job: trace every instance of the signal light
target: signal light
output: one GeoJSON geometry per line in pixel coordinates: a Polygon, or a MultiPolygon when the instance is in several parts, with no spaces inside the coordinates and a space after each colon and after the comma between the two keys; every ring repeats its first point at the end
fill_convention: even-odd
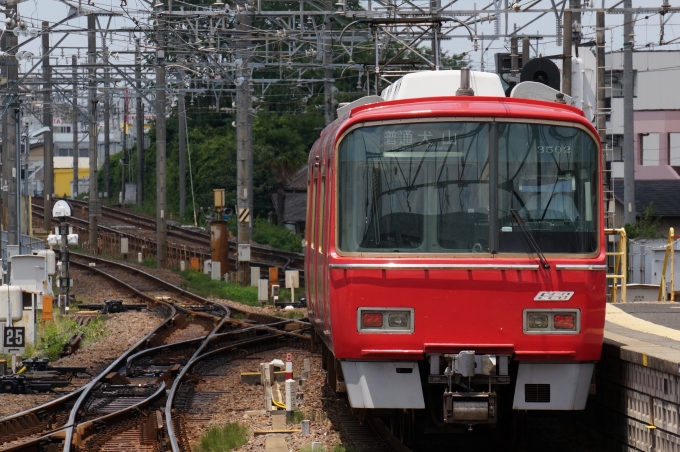
{"type": "Polygon", "coordinates": [[[575,325],[575,315],[554,315],[554,328],[557,329],[573,330],[575,325]]]}
{"type": "Polygon", "coordinates": [[[379,333],[413,334],[414,330],[414,310],[411,308],[403,308],[363,307],[357,309],[357,332],[374,334],[379,333]]]}
{"type": "Polygon", "coordinates": [[[580,311],[577,309],[528,309],[524,311],[524,322],[523,327],[525,334],[578,334],[580,331],[580,311]]]}
{"type": "Polygon", "coordinates": [[[367,312],[362,314],[362,328],[381,328],[383,325],[383,313],[375,313],[367,312]]]}

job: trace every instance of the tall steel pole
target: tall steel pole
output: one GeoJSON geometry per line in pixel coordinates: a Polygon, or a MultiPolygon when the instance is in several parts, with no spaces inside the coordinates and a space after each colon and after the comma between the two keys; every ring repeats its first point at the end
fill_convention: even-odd
{"type": "MultiPolygon", "coordinates": [[[[3,145],[3,161],[6,157],[8,176],[4,183],[8,185],[7,199],[9,244],[18,244],[20,234],[19,225],[19,219],[20,209],[17,209],[19,183],[18,179],[20,175],[15,172],[18,166],[18,162],[16,156],[18,150],[16,146],[18,122],[15,106],[19,104],[17,100],[18,92],[16,88],[8,93],[8,96],[10,104],[6,111],[7,121],[7,131],[4,137],[6,141],[3,145]]],[[[8,76],[7,80],[8,86],[13,86],[18,80],[18,63],[16,59],[16,51],[12,51],[8,57],[8,76]]],[[[18,44],[18,38],[12,33],[13,27],[8,25],[4,34],[7,49],[15,48],[18,44]]],[[[8,17],[12,16],[11,12],[8,17]]]]}
{"type": "Polygon", "coordinates": [[[110,111],[111,107],[110,96],[109,72],[108,65],[109,64],[108,49],[106,45],[106,34],[103,39],[102,46],[104,65],[104,85],[105,89],[103,110],[104,122],[104,193],[105,191],[104,197],[110,199],[112,196],[110,183],[111,179],[110,168],[110,111]]]}
{"type": "Polygon", "coordinates": [[[634,180],[635,178],[635,165],[634,140],[635,135],[634,124],[634,109],[633,98],[634,94],[633,63],[633,33],[632,0],[625,0],[624,5],[625,10],[624,14],[623,39],[624,50],[623,55],[623,68],[624,112],[623,110],[624,122],[623,157],[624,167],[624,223],[631,224],[636,221],[635,190],[634,180]]]}
{"type": "MultiPolygon", "coordinates": [[[[238,228],[238,243],[239,249],[250,244],[252,220],[254,216],[253,207],[253,181],[252,122],[251,117],[252,97],[250,91],[249,53],[248,42],[245,38],[249,35],[252,18],[248,12],[244,11],[237,15],[237,30],[241,38],[239,54],[244,63],[237,77],[243,81],[236,89],[236,98],[237,110],[236,114],[237,136],[237,206],[238,228]]],[[[238,267],[238,280],[241,285],[250,285],[250,262],[239,259],[238,267]]]]}
{"type": "MultiPolygon", "coordinates": [[[[156,238],[157,247],[156,258],[158,268],[167,268],[167,262],[166,197],[166,121],[165,113],[166,109],[166,80],[164,46],[165,42],[164,32],[164,21],[159,13],[156,30],[158,50],[157,51],[156,82],[156,104],[157,108],[156,127],[156,166],[157,188],[157,224],[156,238]]],[[[163,8],[162,4],[156,11],[160,13],[163,8]]]]}
{"type": "Polygon", "coordinates": [[[178,99],[178,108],[179,148],[179,203],[180,219],[184,215],[186,208],[186,125],[185,94],[183,76],[183,71],[181,71],[178,99]]]}
{"type": "MultiPolygon", "coordinates": [[[[604,10],[598,10],[596,14],[596,50],[597,72],[596,76],[597,92],[597,127],[602,148],[605,149],[606,145],[606,127],[605,84],[605,15],[604,10]]],[[[603,172],[603,184],[605,188],[605,193],[611,193],[610,183],[611,179],[609,172],[603,172]]],[[[607,163],[606,155],[603,151],[602,158],[602,168],[604,169],[607,163]]],[[[605,198],[605,210],[609,209],[608,203],[612,201],[613,197],[609,195],[609,199],[605,198]]],[[[609,217],[605,216],[605,227],[612,227],[612,225],[607,223],[609,217]]]]}
{"type": "MultiPolygon", "coordinates": [[[[8,118],[11,108],[8,108],[6,114],[2,116],[2,179],[2,228],[5,232],[9,230],[9,193],[8,189],[11,176],[11,172],[9,154],[9,137],[8,118]]],[[[9,27],[7,27],[7,32],[2,34],[0,41],[0,48],[4,53],[8,48],[8,44],[9,36],[13,34],[9,32],[9,27]]],[[[11,66],[7,65],[1,65],[2,75],[9,80],[9,70],[11,66]]],[[[6,13],[7,17],[10,17],[9,13],[6,13]]],[[[8,60],[14,57],[10,56],[8,60]]]]}
{"type": "Polygon", "coordinates": [[[20,253],[21,237],[22,233],[21,214],[21,171],[22,167],[21,154],[21,105],[22,101],[19,99],[15,106],[15,172],[16,176],[14,179],[15,183],[16,219],[16,241],[13,243],[19,246],[19,251],[20,253]]]}
{"type": "Polygon", "coordinates": [[[563,28],[564,26],[563,41],[563,60],[562,83],[562,92],[567,95],[571,96],[572,80],[572,13],[571,9],[565,9],[564,13],[563,28]]]}
{"type": "Polygon", "coordinates": [[[510,39],[511,45],[511,79],[515,84],[519,84],[519,66],[518,61],[519,57],[518,52],[518,38],[514,36],[510,39]]]}
{"type": "Polygon", "coordinates": [[[326,126],[327,125],[334,121],[333,100],[333,74],[332,61],[333,57],[331,35],[332,24],[330,16],[324,23],[323,38],[324,47],[323,52],[324,79],[325,121],[326,126]]]}
{"type": "Polygon", "coordinates": [[[89,245],[91,253],[96,254],[98,249],[98,221],[101,214],[101,202],[98,196],[98,126],[96,93],[97,89],[96,74],[95,63],[96,65],[96,17],[93,13],[87,16],[88,20],[88,62],[90,66],[88,68],[88,96],[90,121],[89,144],[89,221],[90,225],[89,232],[89,245]]]}
{"type": "Polygon", "coordinates": [[[78,179],[79,181],[79,148],[78,125],[78,117],[79,113],[77,108],[78,102],[77,70],[77,59],[76,55],[72,55],[72,62],[73,104],[72,116],[73,150],[73,183],[72,198],[77,199],[79,192],[78,179]]]}
{"type": "Polygon", "coordinates": [[[126,164],[130,163],[127,156],[128,154],[127,149],[128,133],[127,135],[128,127],[128,120],[129,110],[128,105],[129,101],[128,90],[125,90],[124,103],[124,107],[123,122],[124,126],[123,133],[123,141],[121,163],[121,205],[125,206],[126,193],[126,189],[125,185],[126,181],[125,172],[126,164]]]}
{"type": "Polygon", "coordinates": [[[523,67],[528,63],[531,58],[530,57],[530,38],[528,37],[523,37],[522,40],[522,67],[523,67]]]}
{"type": "MultiPolygon", "coordinates": [[[[43,228],[48,231],[51,231],[52,213],[52,196],[54,191],[53,148],[53,134],[52,130],[53,126],[51,92],[51,75],[50,58],[48,57],[43,60],[43,78],[44,82],[43,91],[43,126],[51,128],[43,134],[44,164],[44,185],[43,189],[44,199],[44,223],[43,228]]],[[[49,28],[49,22],[45,20],[42,24],[43,28],[42,43],[43,51],[43,55],[50,51],[49,32],[45,30],[49,28]]]]}
{"type": "Polygon", "coordinates": [[[143,187],[144,165],[144,113],[141,95],[142,81],[140,43],[140,39],[136,39],[136,58],[135,71],[136,93],[136,125],[135,125],[137,140],[137,204],[141,207],[143,200],[143,187]]]}

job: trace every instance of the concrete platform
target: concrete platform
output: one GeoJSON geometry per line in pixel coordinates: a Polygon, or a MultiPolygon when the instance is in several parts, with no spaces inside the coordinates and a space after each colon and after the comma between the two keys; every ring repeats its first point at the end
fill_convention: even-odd
{"type": "Polygon", "coordinates": [[[679,451],[680,445],[680,305],[669,303],[626,303],[607,306],[606,327],[602,358],[596,365],[594,393],[589,399],[586,412],[592,424],[610,438],[623,446],[620,450],[639,451],[679,451]]]}

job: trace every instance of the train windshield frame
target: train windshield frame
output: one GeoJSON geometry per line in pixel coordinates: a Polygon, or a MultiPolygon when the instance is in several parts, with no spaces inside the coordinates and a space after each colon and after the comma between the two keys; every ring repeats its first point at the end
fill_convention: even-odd
{"type": "Polygon", "coordinates": [[[575,123],[522,119],[468,118],[458,120],[444,119],[422,121],[393,121],[367,124],[348,129],[337,145],[337,216],[336,247],[339,253],[384,254],[509,254],[532,252],[527,237],[517,222],[517,215],[521,218],[525,231],[532,236],[543,253],[555,255],[593,255],[599,252],[600,199],[599,194],[599,147],[591,131],[575,123]]]}

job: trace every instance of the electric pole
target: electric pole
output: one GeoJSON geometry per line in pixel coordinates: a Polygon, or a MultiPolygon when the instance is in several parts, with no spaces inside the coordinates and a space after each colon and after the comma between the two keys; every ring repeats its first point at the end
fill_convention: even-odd
{"type": "Polygon", "coordinates": [[[530,38],[528,37],[523,37],[522,40],[522,67],[524,67],[530,60],[530,38]]]}
{"type": "Polygon", "coordinates": [[[144,112],[142,103],[141,92],[142,85],[141,80],[142,76],[141,67],[140,38],[136,38],[135,80],[136,86],[136,121],[137,151],[137,205],[141,207],[143,200],[143,184],[144,162],[144,112]]]}
{"type": "MultiPolygon", "coordinates": [[[[19,175],[17,171],[19,164],[16,157],[18,150],[16,141],[18,137],[17,131],[18,127],[17,109],[18,103],[18,90],[15,86],[18,80],[18,62],[16,58],[16,49],[7,56],[8,63],[7,86],[14,88],[8,94],[9,105],[5,114],[7,118],[7,131],[3,138],[3,154],[7,161],[8,178],[3,182],[8,185],[7,199],[9,244],[18,244],[20,235],[19,220],[20,211],[17,207],[19,192],[19,175]]],[[[16,25],[13,20],[12,25],[7,26],[3,36],[6,40],[6,49],[12,49],[18,45],[18,37],[11,33],[16,25]]],[[[13,18],[13,11],[9,12],[8,17],[13,18]]]]}
{"type": "Polygon", "coordinates": [[[125,185],[126,181],[125,173],[125,169],[127,162],[128,122],[128,117],[129,111],[128,107],[129,99],[129,93],[127,89],[125,89],[124,104],[123,125],[124,123],[123,137],[122,156],[120,161],[121,163],[121,205],[125,207],[126,197],[126,189],[125,185]]]}
{"type": "Polygon", "coordinates": [[[110,199],[112,195],[110,183],[110,112],[111,107],[110,96],[109,71],[108,66],[109,64],[108,49],[106,45],[106,35],[104,35],[102,45],[104,65],[104,105],[103,109],[104,129],[104,197],[110,199]]]}
{"type": "Polygon", "coordinates": [[[72,198],[74,199],[78,198],[79,188],[78,182],[79,178],[79,150],[78,127],[78,111],[77,104],[78,106],[77,67],[77,56],[73,54],[72,59],[73,108],[72,113],[73,153],[73,181],[72,198]]]}
{"type": "Polygon", "coordinates": [[[334,121],[333,104],[333,72],[332,61],[333,57],[332,50],[331,32],[332,26],[332,18],[328,17],[324,23],[323,32],[323,55],[324,77],[325,116],[325,124],[327,125],[334,121]]]}
{"type": "Polygon", "coordinates": [[[562,92],[571,97],[572,79],[572,12],[569,8],[564,10],[563,31],[563,60],[562,83],[562,92]]]}
{"type": "MultiPolygon", "coordinates": [[[[9,230],[9,200],[8,183],[11,177],[11,172],[9,154],[9,137],[8,118],[11,109],[9,107],[6,114],[2,116],[2,187],[2,228],[5,232],[9,230]]],[[[6,52],[8,48],[9,28],[7,26],[7,32],[2,34],[0,41],[0,46],[3,52],[6,52]]],[[[9,65],[2,65],[2,70],[3,76],[9,80],[9,65]]],[[[9,19],[10,14],[6,11],[6,15],[9,19]]],[[[9,56],[8,59],[13,57],[9,56]]]]}
{"type": "MultiPolygon", "coordinates": [[[[54,186],[53,179],[54,175],[53,164],[53,134],[52,130],[53,126],[52,111],[51,88],[51,76],[50,59],[49,56],[43,59],[43,79],[44,83],[43,92],[43,126],[49,127],[49,130],[43,134],[44,164],[44,185],[43,189],[44,207],[44,224],[43,228],[47,231],[51,231],[52,211],[52,196],[54,192],[54,186]]],[[[47,54],[50,50],[49,35],[49,22],[45,21],[42,23],[43,29],[42,41],[43,55],[47,54]]]]}
{"type": "Polygon", "coordinates": [[[178,104],[179,154],[179,203],[180,219],[184,216],[186,208],[186,119],[185,102],[184,77],[184,71],[180,71],[180,76],[178,100],[178,104]]]}
{"type": "Polygon", "coordinates": [[[252,175],[253,165],[252,142],[252,121],[251,117],[252,97],[250,91],[250,80],[248,46],[247,38],[250,33],[252,18],[246,10],[237,14],[237,30],[241,39],[239,45],[240,49],[239,54],[243,62],[237,78],[240,82],[236,87],[236,99],[237,109],[236,113],[237,139],[237,211],[239,256],[238,265],[238,282],[242,285],[250,285],[250,272],[249,251],[252,222],[254,216],[252,199],[253,195],[253,180],[252,175]],[[243,251],[248,248],[248,258],[246,261],[243,251]]]}
{"type": "Polygon", "coordinates": [[[88,94],[90,123],[89,142],[89,220],[90,224],[89,235],[89,245],[91,254],[97,254],[98,248],[98,221],[101,214],[101,202],[98,197],[98,148],[97,150],[98,134],[97,101],[96,98],[97,91],[96,72],[95,63],[96,65],[96,17],[93,13],[87,16],[88,20],[88,94]]]}
{"type": "Polygon", "coordinates": [[[635,135],[634,128],[634,106],[633,102],[634,90],[633,59],[633,52],[634,38],[633,33],[632,0],[625,0],[624,4],[623,31],[623,77],[624,103],[623,107],[624,125],[623,155],[624,169],[624,224],[634,224],[636,220],[635,191],[635,165],[634,140],[635,135]]]}
{"type": "MultiPolygon", "coordinates": [[[[167,268],[167,243],[166,220],[166,82],[164,46],[165,42],[164,31],[164,22],[159,14],[156,31],[158,49],[157,54],[156,79],[156,102],[157,106],[156,131],[157,210],[157,268],[167,268]]],[[[163,5],[159,0],[158,13],[162,13],[163,5]]]]}

